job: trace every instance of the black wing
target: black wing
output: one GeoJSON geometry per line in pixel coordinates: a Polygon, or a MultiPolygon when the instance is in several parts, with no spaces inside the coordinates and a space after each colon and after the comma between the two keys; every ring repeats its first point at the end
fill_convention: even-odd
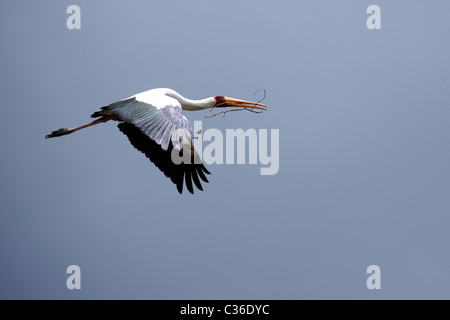
{"type": "Polygon", "coordinates": [[[205,174],[210,174],[203,164],[195,164],[192,156],[191,164],[182,163],[178,165],[172,162],[171,154],[173,147],[171,141],[167,150],[163,150],[160,145],[150,138],[134,125],[126,122],[122,122],[117,125],[121,132],[127,136],[131,144],[137,149],[143,153],[164,173],[166,177],[170,178],[173,183],[176,184],[178,192],[181,194],[183,189],[183,182],[185,179],[187,191],[194,193],[193,182],[198,189],[203,191],[200,179],[207,183],[208,181],[205,174]]]}

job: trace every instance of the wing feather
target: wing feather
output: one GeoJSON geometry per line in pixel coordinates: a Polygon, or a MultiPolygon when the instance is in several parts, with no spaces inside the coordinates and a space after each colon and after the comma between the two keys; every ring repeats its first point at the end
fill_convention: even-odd
{"type": "Polygon", "coordinates": [[[127,136],[131,144],[153,162],[163,173],[167,177],[175,184],[179,193],[182,193],[184,182],[189,192],[194,193],[193,183],[199,190],[203,190],[200,179],[207,183],[208,181],[204,173],[209,174],[209,172],[202,163],[195,163],[194,158],[198,156],[193,148],[186,148],[186,143],[190,142],[193,135],[193,131],[189,122],[182,113],[181,107],[177,105],[164,107],[159,109],[149,104],[137,101],[134,97],[117,103],[112,104],[101,110],[101,112],[111,112],[119,116],[119,130],[127,136]],[[191,164],[182,163],[178,165],[174,164],[171,157],[171,153],[175,146],[179,152],[191,152],[191,164]],[[174,140],[172,138],[174,132],[178,139],[174,140]]]}
{"type": "Polygon", "coordinates": [[[197,171],[195,168],[192,170],[191,177],[192,175],[192,180],[197,188],[202,191],[203,191],[203,189],[197,173],[197,171]]]}
{"type": "Polygon", "coordinates": [[[172,129],[173,131],[174,124],[169,122],[161,138],[161,146],[162,148],[167,150],[170,143],[171,138],[172,134],[172,129]]]}

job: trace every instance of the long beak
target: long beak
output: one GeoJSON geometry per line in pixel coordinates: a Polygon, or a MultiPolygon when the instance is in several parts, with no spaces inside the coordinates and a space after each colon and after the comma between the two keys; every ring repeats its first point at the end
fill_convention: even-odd
{"type": "Polygon", "coordinates": [[[267,110],[268,107],[266,105],[259,103],[242,100],[237,99],[228,97],[225,97],[225,101],[227,106],[237,107],[241,107],[251,109],[267,110]]]}

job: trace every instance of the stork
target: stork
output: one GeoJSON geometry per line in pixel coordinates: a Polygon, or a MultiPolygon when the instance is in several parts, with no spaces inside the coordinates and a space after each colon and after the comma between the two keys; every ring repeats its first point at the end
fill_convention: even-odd
{"type": "Polygon", "coordinates": [[[101,110],[93,113],[90,117],[98,119],[75,128],[63,128],[56,130],[45,136],[46,139],[66,135],[91,126],[113,120],[119,122],[118,129],[127,136],[131,144],[153,162],[176,186],[179,193],[183,192],[183,181],[185,181],[186,187],[190,193],[194,193],[193,182],[198,189],[203,191],[201,181],[208,182],[206,175],[210,173],[201,162],[200,158],[192,143],[194,134],[191,124],[183,114],[181,110],[194,111],[215,108],[233,107],[262,110],[266,110],[267,106],[258,102],[252,102],[219,95],[200,100],[187,99],[172,89],[158,88],[143,92],[101,108],[101,110]],[[190,157],[191,161],[175,164],[171,156],[174,150],[185,157],[190,157]]]}

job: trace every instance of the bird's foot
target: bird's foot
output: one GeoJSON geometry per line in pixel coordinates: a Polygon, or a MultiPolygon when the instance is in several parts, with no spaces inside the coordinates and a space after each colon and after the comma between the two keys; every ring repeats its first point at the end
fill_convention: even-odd
{"type": "Polygon", "coordinates": [[[46,139],[50,138],[57,137],[65,135],[72,133],[72,131],[70,129],[66,128],[62,128],[57,130],[56,130],[45,136],[46,139]]]}

